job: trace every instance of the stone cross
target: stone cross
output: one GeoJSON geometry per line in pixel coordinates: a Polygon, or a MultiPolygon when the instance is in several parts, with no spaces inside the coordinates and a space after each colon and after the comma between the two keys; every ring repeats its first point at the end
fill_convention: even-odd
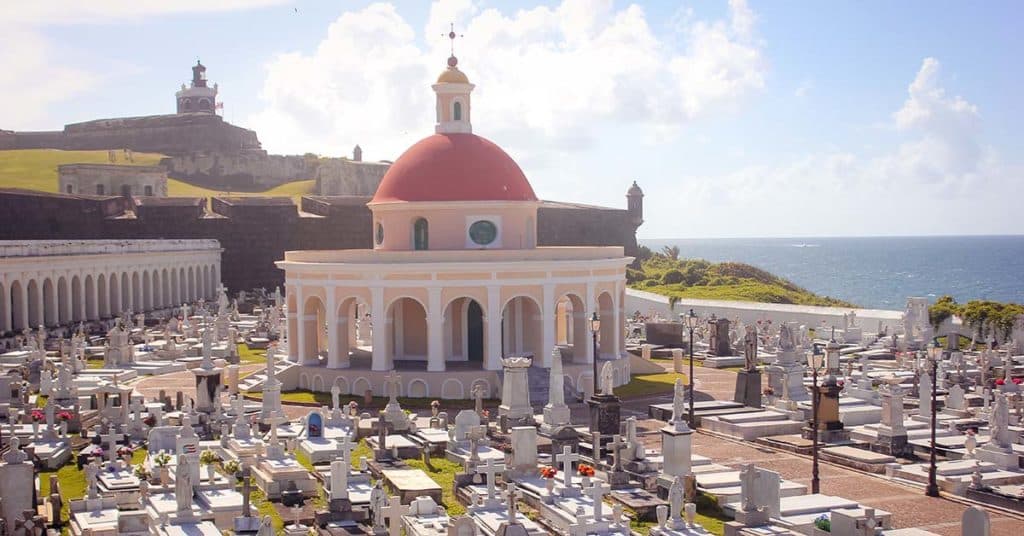
{"type": "Polygon", "coordinates": [[[478,384],[473,387],[472,394],[475,400],[475,409],[476,413],[482,417],[483,407],[483,397],[485,393],[483,386],[480,384],[478,384]]]}
{"type": "Polygon", "coordinates": [[[613,467],[614,471],[618,472],[622,470],[622,455],[621,451],[627,449],[628,445],[621,435],[615,434],[617,435],[613,435],[612,440],[608,447],[611,451],[613,459],[613,467]]]}
{"type": "Polygon", "coordinates": [[[401,505],[401,499],[397,496],[393,496],[389,498],[389,504],[381,509],[383,516],[387,519],[388,525],[388,536],[401,536],[402,529],[401,516],[409,509],[401,505]]]}
{"type": "Polygon", "coordinates": [[[340,439],[336,439],[337,450],[340,456],[339,456],[347,465],[351,465],[351,451],[355,449],[357,445],[351,442],[350,437],[346,434],[340,439]]]}
{"type": "Polygon", "coordinates": [[[124,434],[118,433],[110,433],[101,435],[101,441],[108,445],[107,456],[107,461],[114,461],[116,458],[117,443],[125,438],[124,434]]]}
{"type": "Polygon", "coordinates": [[[752,464],[744,464],[740,472],[741,490],[741,503],[743,511],[748,512],[752,512],[757,510],[757,506],[754,501],[754,488],[759,475],[757,468],[752,464]]]}
{"type": "Polygon", "coordinates": [[[270,434],[270,445],[274,446],[278,446],[279,442],[277,429],[280,424],[287,422],[287,418],[279,413],[278,412],[264,420],[270,425],[271,436],[270,434]]]}
{"type": "Polygon", "coordinates": [[[573,463],[579,461],[580,457],[577,453],[573,453],[570,446],[567,445],[563,447],[563,453],[555,456],[557,462],[562,463],[563,467],[563,476],[564,482],[568,485],[571,481],[571,474],[573,463]]]}
{"type": "Polygon", "coordinates": [[[589,488],[583,491],[587,495],[592,499],[593,503],[594,521],[599,524],[604,519],[603,508],[603,497],[611,491],[611,489],[609,485],[596,482],[589,488]]]}
{"type": "Polygon", "coordinates": [[[397,404],[397,398],[401,383],[401,377],[393,368],[385,378],[384,383],[388,388],[389,404],[397,404]]]}
{"type": "Polygon", "coordinates": [[[517,524],[517,495],[515,486],[515,482],[507,482],[506,501],[508,502],[507,521],[510,524],[517,524]]]}
{"type": "Polygon", "coordinates": [[[496,480],[496,476],[504,471],[504,467],[500,465],[496,465],[493,458],[489,458],[486,463],[476,469],[477,473],[486,475],[487,479],[487,491],[489,500],[494,499],[496,495],[495,490],[496,480]]]}
{"type": "Polygon", "coordinates": [[[99,471],[99,466],[94,460],[85,466],[85,473],[87,485],[88,498],[98,498],[97,485],[97,478],[99,471]]]}

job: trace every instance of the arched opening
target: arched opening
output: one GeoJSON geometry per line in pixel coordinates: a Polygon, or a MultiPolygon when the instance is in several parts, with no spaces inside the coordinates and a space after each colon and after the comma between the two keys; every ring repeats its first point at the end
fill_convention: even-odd
{"type": "Polygon", "coordinates": [[[502,356],[531,354],[536,358],[540,358],[542,347],[542,319],[541,310],[537,302],[529,296],[516,296],[506,302],[502,314],[502,356]]]}
{"type": "Polygon", "coordinates": [[[104,274],[98,275],[96,280],[97,290],[97,298],[98,318],[108,318],[110,315],[109,300],[109,296],[106,283],[107,279],[104,274]]]}
{"type": "Polygon", "coordinates": [[[327,349],[326,317],[323,301],[318,296],[311,296],[304,302],[301,328],[302,330],[302,345],[300,357],[300,363],[305,365],[318,364],[320,353],[327,349]]]}
{"type": "Polygon", "coordinates": [[[394,368],[399,368],[397,361],[410,361],[423,362],[427,361],[428,334],[425,307],[417,300],[410,298],[398,298],[388,307],[387,318],[388,329],[387,340],[390,347],[388,353],[394,362],[394,368]]]}
{"type": "Polygon", "coordinates": [[[133,271],[132,278],[132,290],[131,299],[128,308],[136,312],[146,309],[142,282],[138,273],[133,271]]]}
{"type": "Polygon", "coordinates": [[[145,185],[144,188],[144,195],[147,196],[152,196],[153,194],[153,187],[150,185],[145,185]]]}
{"type": "Polygon", "coordinates": [[[101,195],[99,196],[105,195],[105,186],[102,184],[96,184],[95,188],[96,192],[96,195],[101,195]]]}
{"type": "Polygon", "coordinates": [[[130,287],[130,281],[127,273],[121,273],[120,292],[121,299],[120,304],[120,309],[119,313],[122,315],[127,312],[132,308],[132,287],[130,287]]]}
{"type": "Polygon", "coordinates": [[[67,184],[66,187],[66,193],[69,194],[73,194],[74,192],[74,188],[72,184],[67,184]]]}
{"type": "Polygon", "coordinates": [[[144,271],[142,277],[142,310],[147,311],[151,310],[153,307],[152,284],[149,271],[144,271]]]}
{"type": "Polygon", "coordinates": [[[444,312],[444,356],[447,361],[464,362],[482,364],[484,355],[485,341],[485,333],[483,309],[477,301],[468,297],[461,297],[450,301],[444,312]]]}
{"type": "Polygon", "coordinates": [[[418,218],[414,223],[413,230],[413,238],[414,250],[427,250],[429,246],[428,242],[429,234],[428,223],[426,219],[422,218],[418,218]]]}
{"type": "Polygon", "coordinates": [[[208,99],[202,98],[201,100],[200,98],[198,105],[199,111],[210,111],[211,109],[210,102],[208,99]]]}
{"type": "Polygon", "coordinates": [[[90,274],[85,276],[84,283],[85,307],[85,316],[84,320],[91,320],[99,318],[99,313],[97,307],[97,301],[94,277],[90,274]]]}
{"type": "Polygon", "coordinates": [[[111,274],[108,278],[109,288],[109,316],[113,317],[121,315],[122,310],[122,304],[118,278],[115,274],[111,274]]]}
{"type": "Polygon", "coordinates": [[[617,324],[616,319],[614,301],[609,293],[603,291],[598,298],[598,306],[601,323],[598,339],[600,356],[606,359],[610,359],[614,358],[618,355],[616,337],[617,324]]]}
{"type": "Polygon", "coordinates": [[[555,342],[560,349],[564,359],[573,358],[574,362],[581,363],[585,361],[587,353],[585,345],[590,342],[587,324],[587,314],[583,300],[576,294],[565,294],[556,300],[555,309],[555,342]]]}
{"type": "Polygon", "coordinates": [[[131,197],[132,195],[132,186],[128,184],[123,184],[121,187],[121,196],[124,197],[131,197]]]}
{"type": "Polygon", "coordinates": [[[69,288],[67,281],[64,277],[60,277],[57,282],[56,295],[57,307],[56,324],[65,324],[71,322],[71,314],[72,312],[69,288]]]}
{"type": "Polygon", "coordinates": [[[455,101],[453,105],[453,120],[458,121],[462,120],[462,105],[460,101],[455,101]]]}
{"type": "Polygon", "coordinates": [[[71,285],[71,321],[80,321],[85,320],[85,312],[83,294],[82,282],[78,275],[72,276],[71,285]]]}
{"type": "MultiPolygon", "coordinates": [[[[337,355],[328,355],[328,368],[349,368],[352,354],[358,352],[359,340],[364,336],[369,345],[370,334],[360,334],[357,330],[359,325],[360,309],[364,312],[368,310],[366,303],[361,303],[357,297],[349,297],[341,300],[335,313],[335,326],[328,325],[328,330],[334,329],[337,355]]],[[[366,323],[363,324],[365,330],[366,323]]]]}
{"type": "Polygon", "coordinates": [[[51,279],[48,278],[43,280],[43,313],[44,321],[46,326],[56,326],[59,322],[58,308],[57,295],[56,297],[54,286],[51,279]]]}
{"type": "Polygon", "coordinates": [[[0,334],[11,331],[11,315],[12,305],[10,297],[4,285],[0,284],[0,334]]]}
{"type": "Polygon", "coordinates": [[[36,280],[30,280],[27,286],[28,310],[27,327],[34,327],[43,324],[43,308],[42,297],[36,280]]]}
{"type": "Polygon", "coordinates": [[[26,311],[26,298],[20,281],[15,280],[11,283],[10,290],[10,296],[12,324],[12,329],[18,331],[25,329],[28,325],[28,311],[26,311]]]}

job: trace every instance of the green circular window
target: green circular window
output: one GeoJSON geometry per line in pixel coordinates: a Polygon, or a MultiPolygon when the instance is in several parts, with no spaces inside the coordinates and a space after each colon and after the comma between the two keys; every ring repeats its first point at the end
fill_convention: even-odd
{"type": "Polygon", "coordinates": [[[469,236],[474,243],[481,245],[489,245],[497,238],[497,227],[493,222],[485,220],[481,220],[473,223],[469,229],[469,236]]]}
{"type": "Polygon", "coordinates": [[[384,239],[384,231],[383,227],[381,223],[377,223],[375,236],[376,244],[381,245],[384,239]]]}

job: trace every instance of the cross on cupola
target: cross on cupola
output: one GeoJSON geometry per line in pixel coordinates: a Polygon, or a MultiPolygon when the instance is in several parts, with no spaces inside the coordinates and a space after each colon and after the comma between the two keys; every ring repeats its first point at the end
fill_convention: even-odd
{"type": "Polygon", "coordinates": [[[470,94],[475,87],[464,73],[458,69],[458,61],[454,53],[454,43],[456,38],[463,35],[455,33],[453,23],[447,36],[450,40],[450,56],[447,61],[447,67],[439,76],[436,82],[432,87],[436,94],[436,111],[437,123],[434,130],[439,134],[472,133],[472,128],[470,120],[470,94]]]}

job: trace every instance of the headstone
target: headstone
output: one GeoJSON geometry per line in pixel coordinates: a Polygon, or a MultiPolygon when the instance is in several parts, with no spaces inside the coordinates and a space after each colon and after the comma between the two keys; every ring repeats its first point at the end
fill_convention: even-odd
{"type": "Polygon", "coordinates": [[[962,516],[961,527],[961,532],[962,536],[989,536],[991,533],[991,523],[987,512],[976,506],[970,506],[964,512],[962,516]]]}
{"type": "Polygon", "coordinates": [[[504,374],[502,385],[502,396],[499,408],[499,423],[503,431],[507,431],[511,427],[533,425],[533,411],[530,401],[527,372],[532,363],[532,358],[528,357],[514,356],[502,359],[504,374]]]}

